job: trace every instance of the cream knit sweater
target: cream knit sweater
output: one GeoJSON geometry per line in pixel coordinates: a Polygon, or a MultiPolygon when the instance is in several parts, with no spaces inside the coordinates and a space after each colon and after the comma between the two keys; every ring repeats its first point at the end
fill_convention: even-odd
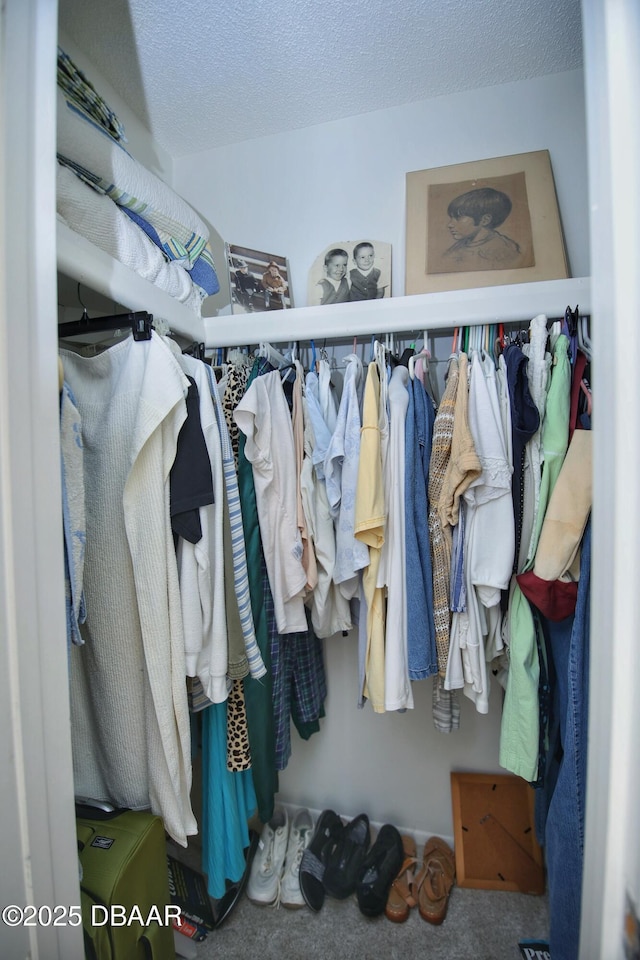
{"type": "Polygon", "coordinates": [[[86,498],[87,540],[84,581],[87,610],[85,645],[72,650],[71,673],[72,737],[76,794],[136,809],[149,808],[163,817],[167,831],[181,845],[198,830],[190,805],[191,772],[190,729],[185,679],[185,655],[177,569],[169,516],[169,474],[175,455],[178,434],[186,415],[185,396],[188,383],[171,353],[154,332],[150,341],[136,342],[130,337],[96,357],[87,358],[65,351],[63,356],[66,377],[74,393],[82,420],[86,498]]]}

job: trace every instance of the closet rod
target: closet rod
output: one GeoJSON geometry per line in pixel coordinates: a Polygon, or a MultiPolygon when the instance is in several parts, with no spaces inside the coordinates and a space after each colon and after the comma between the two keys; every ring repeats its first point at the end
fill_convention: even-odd
{"type": "Polygon", "coordinates": [[[272,343],[314,339],[340,339],[395,332],[451,330],[457,326],[520,322],[524,323],[541,313],[551,317],[563,317],[567,305],[578,306],[582,314],[591,314],[590,278],[574,278],[460,290],[333,305],[296,308],[283,311],[269,311],[250,314],[205,318],[205,341],[208,347],[224,347],[268,341],[272,343]]]}

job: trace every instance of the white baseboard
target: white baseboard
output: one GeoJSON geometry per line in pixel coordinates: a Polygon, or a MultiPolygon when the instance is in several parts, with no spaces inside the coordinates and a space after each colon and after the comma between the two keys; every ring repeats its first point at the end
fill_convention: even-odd
{"type": "MultiPolygon", "coordinates": [[[[425,831],[417,831],[410,827],[394,824],[401,834],[406,834],[411,836],[415,839],[418,850],[418,854],[420,857],[420,850],[424,845],[426,841],[432,834],[425,831]]],[[[294,817],[298,810],[303,809],[300,805],[281,802],[277,802],[277,805],[287,810],[290,820],[294,817]]],[[[317,809],[307,808],[313,818],[315,824],[322,811],[317,809]]],[[[373,834],[377,833],[383,824],[371,820],[370,825],[373,834]]],[[[336,811],[345,823],[351,820],[356,814],[346,814],[336,811]]],[[[445,835],[440,837],[454,849],[454,837],[445,835]]]]}

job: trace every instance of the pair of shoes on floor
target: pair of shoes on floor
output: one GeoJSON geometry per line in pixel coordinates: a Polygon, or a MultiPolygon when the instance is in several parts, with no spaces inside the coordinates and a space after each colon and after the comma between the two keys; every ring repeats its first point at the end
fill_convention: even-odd
{"type": "Polygon", "coordinates": [[[286,907],[295,908],[304,906],[305,901],[300,890],[299,873],[301,860],[313,834],[313,823],[309,810],[303,809],[298,811],[290,825],[287,811],[283,808],[277,807],[271,820],[263,826],[257,850],[254,857],[247,886],[247,897],[256,904],[274,906],[281,904],[286,907]]]}
{"type": "Polygon", "coordinates": [[[385,914],[388,919],[397,923],[405,922],[409,917],[411,909],[417,904],[412,892],[412,885],[417,864],[417,849],[415,839],[408,835],[403,835],[401,839],[403,850],[403,860],[399,870],[391,885],[385,909],[385,914]]]}
{"type": "Polygon", "coordinates": [[[439,837],[431,837],[426,842],[423,853],[423,864],[414,881],[414,896],[416,896],[419,911],[422,918],[433,924],[440,924],[444,921],[447,912],[450,892],[455,880],[455,858],[453,850],[439,837]]]}
{"type": "Polygon", "coordinates": [[[401,868],[404,860],[403,840],[397,828],[387,822],[381,828],[372,846],[364,859],[356,885],[356,892],[359,909],[366,917],[377,917],[383,913],[387,905],[391,887],[401,868]]]}
{"type": "Polygon", "coordinates": [[[337,845],[343,834],[344,826],[340,817],[332,809],[324,809],[319,817],[311,841],[302,856],[299,871],[299,881],[301,893],[308,907],[316,913],[320,910],[324,902],[326,892],[324,884],[327,865],[334,853],[337,845]]]}
{"type": "Polygon", "coordinates": [[[345,825],[334,811],[325,809],[319,818],[313,838],[302,858],[300,869],[300,887],[307,905],[314,911],[320,911],[326,895],[336,899],[345,899],[355,893],[362,914],[373,917],[384,912],[390,887],[399,870],[403,860],[402,840],[396,828],[390,824],[383,825],[372,847],[369,821],[366,814],[360,814],[345,825]]]}
{"type": "Polygon", "coordinates": [[[370,827],[367,815],[362,813],[345,825],[341,819],[333,810],[328,809],[323,811],[318,819],[313,837],[301,860],[300,869],[300,887],[306,903],[315,913],[321,909],[326,895],[336,899],[345,899],[354,893],[361,869],[370,844],[370,827]]]}
{"type": "Polygon", "coordinates": [[[339,834],[334,845],[328,854],[324,879],[324,890],[333,899],[346,899],[355,892],[362,866],[370,846],[370,824],[366,814],[360,814],[346,824],[339,834]]]}

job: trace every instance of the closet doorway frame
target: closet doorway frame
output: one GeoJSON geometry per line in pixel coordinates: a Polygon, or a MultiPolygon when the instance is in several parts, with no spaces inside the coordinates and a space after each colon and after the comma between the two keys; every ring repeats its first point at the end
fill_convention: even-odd
{"type": "MultiPolygon", "coordinates": [[[[0,746],[4,772],[0,789],[0,840],[4,854],[0,890],[4,902],[79,904],[73,796],[64,613],[58,441],[55,309],[55,76],[58,7],[55,0],[5,0],[0,15],[2,98],[0,193],[4,236],[0,258],[0,720],[0,746]]],[[[640,118],[639,114],[640,10],[636,0],[582,0],[590,183],[593,340],[598,361],[595,366],[593,568],[590,728],[581,958],[622,958],[625,896],[640,900],[640,827],[634,814],[640,806],[640,763],[633,735],[640,727],[640,699],[633,684],[640,655],[640,593],[635,582],[640,565],[639,485],[635,478],[640,460],[640,434],[629,427],[640,406],[640,379],[628,376],[628,351],[640,312],[637,172],[640,168],[640,118]]],[[[51,960],[83,960],[82,942],[78,928],[2,928],[3,954],[51,960]]]]}
{"type": "Polygon", "coordinates": [[[582,0],[585,87],[589,175],[592,338],[596,360],[594,367],[594,506],[592,524],[592,578],[588,771],[580,957],[623,959],[626,897],[640,910],[640,757],[637,740],[640,729],[640,699],[638,691],[640,652],[640,595],[637,580],[640,569],[640,435],[633,416],[640,408],[640,380],[629,364],[629,354],[636,342],[640,317],[640,73],[640,4],[635,0],[582,0]]]}
{"type": "MultiPolygon", "coordinates": [[[[0,846],[4,860],[0,876],[0,905],[69,906],[80,904],[72,769],[62,535],[56,314],[55,183],[57,31],[57,0],[5,0],[0,9],[1,76],[0,195],[2,240],[0,254],[0,626],[0,846]]],[[[1,956],[48,960],[83,960],[82,926],[3,926],[0,932],[1,956]]]]}

